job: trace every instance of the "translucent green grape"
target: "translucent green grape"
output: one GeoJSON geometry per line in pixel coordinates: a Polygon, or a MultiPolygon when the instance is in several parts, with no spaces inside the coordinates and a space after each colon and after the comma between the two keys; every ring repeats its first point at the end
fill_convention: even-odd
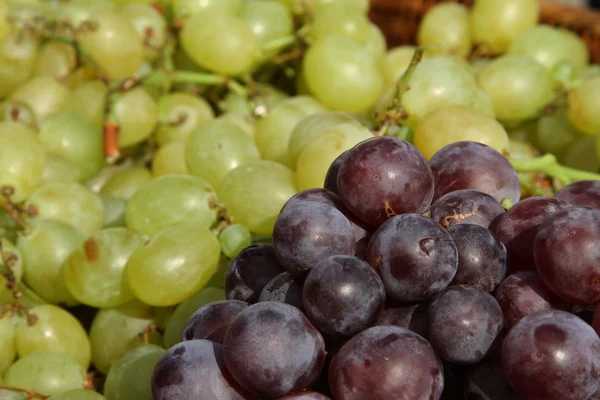
{"type": "Polygon", "coordinates": [[[105,83],[99,80],[93,80],[81,84],[74,89],[64,105],[64,110],[86,117],[94,124],[98,127],[102,126],[105,112],[105,105],[108,89],[105,83]]]}
{"type": "Polygon", "coordinates": [[[25,34],[18,30],[14,30],[7,35],[0,43],[0,97],[5,97],[27,81],[31,77],[33,68],[38,51],[38,41],[33,35],[25,34]]]}
{"type": "Polygon", "coordinates": [[[72,389],[74,390],[69,390],[52,396],[51,399],[54,400],[107,400],[104,396],[99,393],[95,391],[84,389],[72,389]]]}
{"type": "Polygon", "coordinates": [[[152,61],[159,57],[160,51],[163,47],[167,39],[167,22],[161,13],[149,4],[143,4],[139,3],[129,3],[120,8],[120,14],[125,16],[133,26],[138,34],[139,38],[144,44],[143,54],[145,59],[152,61]]]}
{"type": "Polygon", "coordinates": [[[159,148],[154,155],[152,162],[152,175],[156,177],[158,176],[172,174],[188,174],[188,169],[185,160],[185,142],[179,142],[171,142],[159,148]]]}
{"type": "Polygon", "coordinates": [[[152,175],[148,169],[141,167],[130,167],[132,168],[122,169],[110,177],[100,191],[100,194],[127,199],[131,198],[136,191],[147,182],[152,179],[152,175]]]}
{"type": "Polygon", "coordinates": [[[213,13],[222,13],[236,15],[240,13],[244,4],[244,0],[172,0],[172,5],[175,16],[182,18],[187,18],[202,13],[210,12],[213,13]]]}
{"type": "Polygon", "coordinates": [[[307,115],[317,113],[328,111],[327,107],[314,97],[310,95],[298,95],[286,99],[285,103],[290,105],[295,106],[303,110],[307,115]]]}
{"type": "Polygon", "coordinates": [[[12,364],[16,356],[16,328],[15,323],[10,317],[0,318],[0,375],[1,377],[12,364]]]}
{"type": "Polygon", "coordinates": [[[251,100],[248,99],[235,92],[230,92],[223,98],[222,107],[229,113],[233,113],[254,118],[253,113],[253,109],[257,107],[262,107],[266,109],[267,113],[274,109],[275,107],[289,98],[288,94],[270,85],[261,83],[256,85],[256,93],[251,100]]]}
{"type": "Polygon", "coordinates": [[[127,166],[115,165],[107,165],[99,171],[100,172],[90,179],[85,182],[86,187],[88,187],[92,192],[96,193],[100,193],[101,189],[112,176],[127,166]]]}
{"type": "Polygon", "coordinates": [[[223,253],[228,257],[233,258],[242,250],[252,244],[252,236],[250,231],[245,226],[238,224],[233,224],[224,228],[219,235],[219,242],[223,253]]]}
{"type": "Polygon", "coordinates": [[[137,87],[119,96],[113,107],[114,114],[119,126],[118,144],[122,147],[128,147],[141,142],[150,136],[157,123],[157,105],[155,101],[143,87],[137,87]]]}
{"type": "Polygon", "coordinates": [[[557,155],[561,155],[567,148],[581,136],[581,133],[575,129],[569,121],[567,116],[566,109],[561,107],[557,109],[554,113],[549,114],[545,114],[537,121],[536,143],[539,147],[543,151],[557,155]]]}
{"type": "Polygon", "coordinates": [[[384,57],[383,62],[383,71],[386,87],[394,87],[401,76],[402,76],[409,66],[415,52],[415,47],[406,45],[393,48],[388,51],[384,57]]]}
{"type": "Polygon", "coordinates": [[[38,121],[42,121],[45,118],[57,113],[62,109],[70,94],[70,90],[53,78],[44,76],[40,76],[32,79],[17,88],[9,97],[11,101],[24,103],[31,108],[38,121]]]}
{"type": "Polygon", "coordinates": [[[381,60],[385,56],[387,49],[387,42],[384,34],[380,28],[374,23],[370,23],[369,30],[369,34],[367,40],[366,46],[368,50],[372,53],[376,60],[381,60]]]}
{"type": "Polygon", "coordinates": [[[484,113],[493,118],[495,118],[496,114],[492,97],[482,90],[483,89],[477,88],[476,95],[472,107],[484,113]]]}
{"type": "Polygon", "coordinates": [[[48,41],[39,50],[33,69],[33,76],[47,76],[59,80],[64,79],[77,67],[77,56],[76,51],[73,45],[56,41],[48,41]]]}
{"type": "Polygon", "coordinates": [[[597,109],[600,105],[600,77],[588,80],[584,83],[570,92],[568,96],[567,114],[568,118],[572,125],[585,135],[596,136],[600,134],[600,114],[597,109]]]}
{"type": "MultiPolygon", "coordinates": [[[[250,28],[261,46],[273,40],[293,34],[294,24],[292,16],[288,8],[281,4],[275,2],[264,0],[255,0],[257,1],[245,2],[241,12],[241,17],[250,28]]],[[[267,51],[266,57],[275,55],[278,51],[267,51]]]]}
{"type": "Polygon", "coordinates": [[[103,202],[105,211],[104,216],[104,227],[123,227],[126,225],[125,218],[125,213],[128,200],[123,198],[104,195],[100,195],[103,202]]]}
{"type": "Polygon", "coordinates": [[[232,122],[233,123],[242,129],[245,133],[251,137],[255,137],[256,123],[256,118],[246,115],[241,115],[237,113],[233,112],[226,112],[218,117],[220,119],[232,122]]]}
{"type": "Polygon", "coordinates": [[[597,137],[584,137],[579,138],[568,147],[560,159],[561,164],[571,168],[592,172],[598,172],[600,168],[600,158],[597,153],[597,137]]]}
{"type": "Polygon", "coordinates": [[[323,5],[315,9],[313,24],[309,33],[315,41],[331,35],[338,35],[350,38],[363,45],[367,43],[370,35],[370,23],[366,13],[359,9],[354,7],[349,7],[343,2],[338,1],[323,5]]]}
{"type": "Polygon", "coordinates": [[[195,96],[182,92],[175,92],[162,96],[158,103],[158,125],[155,134],[158,145],[163,146],[174,141],[185,141],[191,132],[204,121],[214,118],[214,112],[208,103],[204,98],[195,96]]]}
{"type": "Polygon", "coordinates": [[[44,168],[42,174],[42,183],[55,182],[77,182],[81,181],[81,172],[79,168],[68,161],[57,155],[50,153],[46,155],[46,158],[44,168]]]}
{"type": "Polygon", "coordinates": [[[441,52],[453,54],[464,57],[470,53],[472,45],[469,16],[469,12],[466,7],[460,4],[452,3],[442,3],[436,5],[427,12],[420,24],[418,29],[417,40],[420,46],[436,46],[431,50],[434,52],[441,52]]]}

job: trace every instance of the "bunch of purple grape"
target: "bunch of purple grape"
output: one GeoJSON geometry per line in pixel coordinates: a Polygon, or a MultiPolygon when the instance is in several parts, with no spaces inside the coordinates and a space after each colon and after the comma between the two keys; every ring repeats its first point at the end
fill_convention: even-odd
{"type": "Polygon", "coordinates": [[[581,181],[565,187],[557,196],[520,199],[520,186],[516,171],[501,153],[476,142],[459,142],[444,147],[429,161],[410,143],[391,137],[378,137],[364,141],[339,157],[331,166],[323,189],[311,189],[298,193],[285,204],[275,224],[272,244],[255,244],[242,251],[229,265],[225,285],[227,300],[211,303],[199,309],[188,321],[181,343],[173,346],[157,364],[151,385],[155,400],[188,399],[217,400],[251,399],[306,400],[401,400],[471,399],[488,400],[587,400],[596,394],[600,381],[600,315],[592,315],[596,304],[600,302],[600,181],[581,181]]]}

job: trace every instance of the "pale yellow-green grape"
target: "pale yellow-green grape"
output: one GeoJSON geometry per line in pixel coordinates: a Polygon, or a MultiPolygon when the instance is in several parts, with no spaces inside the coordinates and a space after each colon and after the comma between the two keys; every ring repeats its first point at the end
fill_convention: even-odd
{"type": "Polygon", "coordinates": [[[64,110],[73,112],[86,117],[97,126],[102,126],[104,118],[106,98],[108,91],[106,84],[98,80],[95,80],[83,83],[72,91],[71,95],[64,106],[64,110]]]}
{"type": "Polygon", "coordinates": [[[173,314],[166,324],[164,339],[164,345],[167,349],[182,341],[181,337],[186,324],[193,313],[200,308],[205,305],[215,301],[226,300],[224,290],[220,288],[208,287],[196,293],[186,300],[177,306],[173,314]]]}
{"type": "Polygon", "coordinates": [[[143,167],[132,167],[130,168],[122,169],[110,177],[102,188],[99,194],[128,199],[142,186],[147,182],[152,179],[152,175],[149,170],[143,167]]]}
{"type": "Polygon", "coordinates": [[[427,12],[420,24],[418,29],[417,40],[420,46],[436,46],[430,51],[454,54],[460,56],[466,56],[470,53],[472,45],[470,21],[469,18],[469,12],[466,7],[460,4],[452,3],[442,3],[435,6],[427,12]]]}
{"type": "Polygon", "coordinates": [[[185,161],[185,142],[171,142],[159,148],[155,154],[152,161],[152,175],[156,177],[171,174],[186,174],[189,172],[185,161]]]}
{"type": "Polygon", "coordinates": [[[53,182],[77,182],[81,181],[81,172],[78,167],[61,157],[51,153],[45,154],[47,155],[42,176],[42,183],[53,182]]]}
{"type": "Polygon", "coordinates": [[[294,106],[299,108],[304,111],[306,115],[328,111],[328,108],[320,102],[314,97],[310,95],[298,95],[286,99],[282,103],[294,106]]]}
{"type": "Polygon", "coordinates": [[[28,80],[31,76],[36,57],[38,50],[38,40],[32,35],[27,34],[17,31],[12,31],[0,44],[0,97],[4,98],[28,80]]]}
{"type": "Polygon", "coordinates": [[[100,195],[104,205],[105,209],[104,227],[123,227],[126,225],[125,218],[125,213],[128,200],[123,198],[103,195],[100,195]]]}
{"type": "Polygon", "coordinates": [[[471,68],[475,76],[478,77],[481,72],[493,59],[489,58],[477,58],[471,62],[471,68]]]}
{"type": "Polygon", "coordinates": [[[286,201],[297,192],[294,173],[288,168],[278,163],[265,160],[261,160],[245,164],[229,172],[223,180],[218,190],[219,198],[227,207],[229,215],[233,217],[234,221],[247,227],[252,233],[265,234],[271,233],[279,212],[286,201]]]}
{"type": "Polygon", "coordinates": [[[306,145],[301,153],[296,166],[296,176],[297,188],[300,190],[323,187],[326,175],[330,166],[336,158],[345,151],[350,149],[360,142],[373,137],[373,135],[370,130],[364,127],[353,124],[340,124],[325,131],[311,142],[306,145]]]}
{"type": "Polygon", "coordinates": [[[77,66],[77,56],[75,48],[70,44],[54,41],[48,41],[40,49],[37,56],[33,70],[33,76],[47,76],[59,80],[65,79],[77,66]]]}
{"type": "Polygon", "coordinates": [[[13,362],[16,356],[16,326],[14,320],[6,316],[0,319],[0,375],[1,377],[13,362]]]}
{"type": "Polygon", "coordinates": [[[497,118],[504,121],[519,121],[536,117],[540,112],[555,96],[553,89],[554,83],[550,71],[528,56],[516,54],[506,54],[489,63],[481,72],[478,77],[478,82],[481,88],[492,98],[497,118]]]}
{"type": "Polygon", "coordinates": [[[387,44],[385,36],[381,30],[376,24],[370,23],[368,39],[366,45],[367,49],[372,53],[376,60],[382,60],[386,53],[387,49],[387,44]]]}
{"type": "Polygon", "coordinates": [[[150,136],[157,123],[157,103],[143,87],[139,87],[126,92],[119,96],[113,107],[114,115],[118,123],[119,127],[118,143],[120,147],[129,147],[141,142],[150,136]]]}
{"type": "Polygon", "coordinates": [[[24,267],[23,280],[29,287],[49,302],[56,304],[63,304],[74,305],[78,303],[68,290],[63,277],[63,264],[70,254],[84,242],[85,236],[70,225],[56,221],[40,221],[28,235],[20,236],[17,243],[23,257],[24,267]]]}
{"type": "Polygon", "coordinates": [[[241,251],[252,244],[252,236],[250,231],[245,226],[238,224],[232,224],[225,227],[219,234],[219,241],[223,254],[228,257],[233,258],[241,251]]]}
{"type": "Polygon", "coordinates": [[[99,73],[101,73],[93,64],[89,63],[90,64],[83,63],[83,64],[75,68],[73,72],[64,79],[62,81],[65,86],[72,90],[78,87],[84,83],[91,81],[98,78],[99,73]]]}
{"type": "Polygon", "coordinates": [[[44,184],[34,191],[27,201],[26,206],[34,205],[37,210],[36,219],[51,220],[63,222],[70,224],[81,232],[88,235],[102,228],[104,219],[104,209],[102,201],[97,194],[94,193],[84,186],[78,183],[49,182],[44,184]]]}
{"type": "Polygon", "coordinates": [[[54,400],[107,400],[104,396],[97,392],[92,390],[84,389],[72,389],[52,396],[51,399],[54,400]]]}
{"type": "MultiPolygon", "coordinates": [[[[294,27],[294,22],[290,10],[280,3],[264,0],[254,0],[256,1],[245,2],[241,12],[241,17],[248,26],[250,27],[260,46],[262,46],[269,42],[292,34],[294,27]]],[[[276,48],[265,51],[263,57],[268,58],[278,53],[282,49],[276,48]]]]}
{"type": "Polygon", "coordinates": [[[161,231],[153,236],[145,245],[138,248],[130,257],[126,268],[127,280],[135,296],[144,303],[156,306],[168,306],[175,305],[185,300],[204,286],[216,271],[220,254],[220,248],[218,240],[212,232],[201,224],[191,222],[173,226],[161,231]]]}
{"type": "Polygon", "coordinates": [[[140,39],[144,45],[144,56],[146,60],[155,60],[159,56],[167,38],[167,22],[160,12],[149,4],[133,3],[124,5],[119,12],[126,17],[138,33],[140,39]]]}
{"type": "Polygon", "coordinates": [[[584,41],[578,36],[569,30],[545,25],[539,25],[527,31],[519,37],[513,42],[508,50],[508,53],[528,55],[547,68],[552,69],[555,65],[561,61],[569,61],[574,66],[579,69],[588,65],[590,56],[588,48],[584,41]]]}
{"type": "Polygon", "coordinates": [[[154,345],[149,345],[140,346],[125,353],[110,369],[107,375],[104,387],[104,394],[108,400],[152,400],[151,384],[153,371],[156,364],[166,351],[164,348],[154,345]]]}
{"type": "Polygon", "coordinates": [[[504,154],[508,154],[509,146],[508,134],[502,125],[493,118],[482,112],[471,107],[463,106],[451,106],[432,111],[420,120],[414,131],[414,143],[427,159],[431,158],[437,151],[449,144],[462,141],[471,141],[485,144],[504,154]]]}
{"type": "Polygon", "coordinates": [[[91,346],[86,331],[78,320],[69,312],[55,305],[45,304],[33,308],[29,310],[36,318],[36,323],[30,326],[26,318],[21,318],[17,326],[16,337],[16,344],[18,356],[22,358],[30,354],[47,351],[54,351],[68,354],[83,367],[87,369],[91,360],[91,346]]]}
{"type": "Polygon", "coordinates": [[[42,146],[37,139],[34,131],[19,123],[10,121],[5,121],[0,123],[0,187],[5,186],[12,186],[14,189],[13,201],[20,202],[26,198],[40,185],[45,162],[45,152],[42,146]]]}
{"type": "Polygon", "coordinates": [[[374,116],[378,115],[385,112],[390,106],[392,104],[397,92],[396,88],[392,87],[389,87],[383,91],[373,106],[371,113],[374,116]]]}
{"type": "Polygon", "coordinates": [[[237,113],[231,112],[227,112],[219,116],[219,119],[225,120],[233,123],[242,129],[245,133],[251,137],[255,138],[256,124],[256,119],[250,116],[245,115],[241,115],[237,113]]]}
{"type": "MultiPolygon", "coordinates": [[[[0,4],[0,41],[4,40],[11,30],[10,24],[8,20],[9,12],[9,5],[4,0],[0,4]]],[[[0,376],[2,375],[0,372],[0,376]]]]}
{"type": "Polygon", "coordinates": [[[200,178],[188,175],[171,174],[154,178],[138,189],[128,202],[126,212],[126,221],[128,227],[148,235],[152,235],[166,228],[185,222],[194,222],[206,228],[210,227],[216,219],[216,211],[215,207],[217,196],[213,189],[207,182],[200,178]]]}
{"type": "Polygon", "coordinates": [[[227,172],[243,164],[260,159],[260,154],[253,140],[243,130],[233,123],[219,119],[215,119],[204,122],[193,131],[185,142],[185,160],[190,173],[203,179],[214,187],[218,186],[227,172]]]}
{"type": "Polygon", "coordinates": [[[235,76],[249,71],[255,62],[259,54],[259,44],[250,27],[240,17],[233,15],[206,13],[199,13],[187,20],[180,34],[181,45],[188,55],[202,68],[221,74],[235,76]]]}
{"type": "Polygon", "coordinates": [[[303,73],[308,86],[317,99],[327,107],[333,109],[357,113],[367,112],[376,101],[383,88],[384,83],[381,65],[368,49],[348,37],[335,35],[329,35],[318,40],[309,48],[303,61],[303,73]]]}
{"type": "Polygon", "coordinates": [[[493,118],[497,117],[496,116],[493,100],[490,95],[488,95],[483,89],[477,88],[476,94],[474,102],[472,106],[476,109],[484,113],[493,118]]]}
{"type": "Polygon", "coordinates": [[[532,28],[538,23],[540,12],[540,6],[538,0],[476,0],[471,12],[471,22],[473,42],[484,46],[486,50],[494,54],[502,53],[507,51],[513,41],[525,32],[532,28]]]}
{"type": "Polygon", "coordinates": [[[158,103],[158,125],[155,134],[156,139],[159,146],[163,146],[171,142],[178,141],[185,141],[191,132],[204,121],[214,118],[214,112],[208,103],[204,98],[181,92],[174,92],[161,97],[158,103]]]}
{"type": "Polygon", "coordinates": [[[593,65],[589,65],[579,71],[578,72],[578,77],[582,80],[584,81],[595,78],[600,77],[600,65],[595,64],[593,65]]]}
{"type": "Polygon", "coordinates": [[[599,110],[600,104],[600,77],[588,80],[570,92],[568,96],[567,115],[569,120],[573,126],[584,134],[592,136],[596,136],[600,134],[600,114],[599,110]]]}
{"type": "Polygon", "coordinates": [[[314,10],[313,21],[310,32],[311,37],[315,40],[321,39],[331,35],[338,35],[350,38],[363,45],[367,43],[370,35],[370,23],[366,13],[359,9],[354,7],[350,7],[340,1],[322,5],[314,10]]]}
{"type": "Polygon", "coordinates": [[[88,0],[72,0],[58,8],[56,18],[57,22],[75,28],[80,28],[83,23],[92,19],[99,13],[116,10],[116,6],[112,0],[95,0],[91,2],[88,0]]]}
{"type": "Polygon", "coordinates": [[[73,389],[83,389],[86,378],[86,369],[68,354],[59,352],[47,351],[43,351],[30,354],[18,360],[9,368],[4,377],[4,384],[10,386],[26,389],[49,396],[73,389]]]}
{"type": "Polygon", "coordinates": [[[155,308],[135,300],[119,307],[100,309],[96,315],[92,323],[89,333],[92,349],[92,363],[101,373],[106,374],[112,365],[117,361],[130,349],[138,346],[143,343],[136,337],[147,328],[154,323],[154,316],[155,308]]]}
{"type": "Polygon", "coordinates": [[[511,141],[516,141],[525,142],[529,143],[536,144],[537,128],[537,120],[529,120],[513,124],[503,124],[508,133],[509,137],[511,141]]]}
{"type": "Polygon", "coordinates": [[[39,76],[30,80],[19,87],[10,95],[9,100],[17,102],[21,102],[29,106],[33,112],[37,120],[41,121],[45,118],[58,113],[64,106],[70,94],[70,90],[52,77],[44,76],[39,76]]]}
{"type": "Polygon", "coordinates": [[[110,178],[118,172],[127,167],[122,165],[107,165],[99,171],[100,172],[90,179],[85,182],[86,186],[95,193],[100,193],[102,188],[110,178]]]}
{"type": "MultiPolygon", "coordinates": [[[[23,275],[23,258],[19,249],[6,237],[2,236],[0,239],[0,243],[2,246],[3,251],[5,255],[13,257],[15,261],[11,268],[11,270],[16,282],[20,282],[23,275]]],[[[8,271],[0,259],[0,307],[11,302],[14,298],[12,290],[7,286],[8,282],[4,274],[8,271]]],[[[2,373],[2,357],[0,354],[0,376],[2,373]]],[[[1,345],[0,350],[1,352],[1,345]]]]}
{"type": "Polygon", "coordinates": [[[134,75],[142,65],[143,59],[143,44],[135,28],[125,16],[116,11],[105,11],[94,14],[90,20],[95,22],[96,29],[86,29],[77,35],[78,40],[92,58],[104,71],[112,79],[125,78],[134,75]]]}
{"type": "Polygon", "coordinates": [[[47,152],[55,155],[75,166],[79,173],[81,179],[88,179],[97,174],[105,164],[103,144],[103,136],[101,128],[90,121],[85,116],[69,111],[64,111],[47,118],[40,125],[39,140],[47,152]]]}
{"type": "Polygon", "coordinates": [[[597,172],[600,168],[600,158],[597,153],[596,149],[597,143],[597,137],[581,137],[571,144],[566,150],[562,157],[559,159],[562,164],[568,167],[591,172],[597,172]]]}
{"type": "Polygon", "coordinates": [[[37,128],[37,123],[36,118],[33,112],[29,106],[21,102],[14,102],[6,100],[0,104],[0,121],[9,121],[18,122],[35,129],[37,128]]]}
{"type": "Polygon", "coordinates": [[[209,12],[233,15],[239,15],[243,7],[244,0],[173,0],[172,5],[175,16],[181,18],[188,18],[200,14],[209,12]]]}
{"type": "Polygon", "coordinates": [[[146,236],[127,228],[118,227],[106,229],[96,232],[71,254],[64,266],[64,277],[67,287],[77,300],[84,304],[94,307],[101,308],[115,307],[134,300],[134,296],[129,287],[124,272],[125,266],[131,254],[147,240],[146,236]]]}
{"type": "Polygon", "coordinates": [[[536,139],[536,143],[539,148],[545,152],[551,153],[558,156],[564,153],[567,148],[581,136],[581,133],[569,122],[565,108],[561,107],[550,114],[545,114],[540,117],[537,122],[536,139]]]}
{"type": "Polygon", "coordinates": [[[222,105],[227,112],[231,112],[245,116],[253,117],[253,109],[259,107],[263,108],[261,111],[268,113],[271,109],[283,101],[289,99],[289,95],[278,89],[267,84],[257,84],[256,93],[252,98],[251,101],[234,92],[230,92],[223,98],[222,105]]]}
{"type": "Polygon", "coordinates": [[[407,69],[410,64],[415,52],[415,47],[406,45],[405,46],[401,46],[390,49],[384,57],[383,62],[383,72],[385,80],[385,87],[394,87],[407,69]]]}

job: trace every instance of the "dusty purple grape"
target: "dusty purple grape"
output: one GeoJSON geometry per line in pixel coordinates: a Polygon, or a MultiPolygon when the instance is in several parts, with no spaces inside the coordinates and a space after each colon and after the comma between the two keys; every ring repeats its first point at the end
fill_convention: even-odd
{"type": "Polygon", "coordinates": [[[330,398],[320,393],[312,391],[305,391],[299,393],[287,395],[282,397],[279,397],[275,400],[331,400],[330,398]]]}
{"type": "Polygon", "coordinates": [[[375,323],[376,326],[391,325],[397,326],[402,328],[409,329],[410,322],[417,306],[409,306],[397,308],[389,308],[384,310],[379,317],[375,323]]]}
{"type": "Polygon", "coordinates": [[[336,158],[331,165],[328,170],[324,182],[324,188],[334,193],[339,194],[338,186],[337,182],[339,170],[340,166],[342,162],[349,154],[351,150],[347,150],[336,158]]]}
{"type": "Polygon", "coordinates": [[[501,361],[499,357],[482,360],[483,361],[475,366],[466,376],[465,389],[465,400],[526,400],[515,391],[508,381],[503,370],[501,361]]]}
{"type": "Polygon", "coordinates": [[[259,297],[259,302],[274,301],[285,303],[294,306],[303,311],[304,311],[304,306],[302,298],[302,292],[303,282],[289,272],[283,272],[268,283],[264,288],[259,297]]]}
{"type": "Polygon", "coordinates": [[[584,180],[572,183],[566,186],[556,194],[556,198],[566,202],[574,206],[588,207],[593,209],[600,210],[600,181],[594,180],[584,180]]]}
{"type": "Polygon", "coordinates": [[[499,215],[505,211],[501,204],[493,197],[485,193],[479,191],[466,189],[454,191],[446,194],[433,203],[430,209],[430,217],[440,223],[443,227],[448,228],[457,224],[473,224],[488,228],[492,221],[499,215]]]}
{"type": "Polygon", "coordinates": [[[213,302],[206,305],[197,310],[189,319],[184,329],[182,336],[182,340],[206,339],[222,344],[224,339],[225,334],[232,320],[244,309],[248,306],[248,303],[235,300],[227,300],[213,302]]]}

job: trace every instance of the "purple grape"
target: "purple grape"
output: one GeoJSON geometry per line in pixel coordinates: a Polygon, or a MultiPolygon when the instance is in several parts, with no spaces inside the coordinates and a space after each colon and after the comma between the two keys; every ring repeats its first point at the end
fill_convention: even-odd
{"type": "Polygon", "coordinates": [[[592,324],[591,324],[595,331],[600,335],[600,306],[597,306],[593,315],[592,324]]]}
{"type": "Polygon", "coordinates": [[[330,398],[320,393],[312,391],[305,391],[299,393],[287,395],[282,397],[279,397],[275,400],[331,400],[330,398]]]}
{"type": "Polygon", "coordinates": [[[347,150],[335,159],[329,168],[326,175],[324,183],[324,188],[334,193],[339,195],[338,185],[337,181],[338,179],[338,175],[341,163],[347,158],[350,153],[350,150],[347,150]]]}
{"type": "Polygon", "coordinates": [[[431,302],[429,309],[429,327],[428,337],[431,343],[441,356],[452,363],[465,364],[473,364],[478,362],[486,355],[503,326],[503,319],[502,310],[494,298],[488,293],[477,288],[461,285],[457,285],[448,288],[439,296],[431,302]]]}
{"type": "Polygon", "coordinates": [[[212,400],[238,400],[257,399],[257,396],[250,394],[236,382],[226,368],[223,356],[223,348],[220,344],[206,340],[188,340],[172,346],[157,363],[152,378],[152,395],[154,400],[193,399],[212,400]]]}
{"type": "Polygon", "coordinates": [[[478,364],[467,374],[465,386],[465,400],[526,400],[515,391],[508,381],[502,368],[502,363],[498,356],[494,358],[487,359],[478,364]]]}
{"type": "Polygon", "coordinates": [[[413,332],[396,326],[376,326],[362,332],[347,342],[333,358],[329,372],[329,382],[335,400],[364,400],[368,399],[387,400],[397,400],[401,398],[413,400],[423,400],[440,399],[444,385],[444,380],[442,364],[432,347],[425,339],[413,332]]]}
{"type": "Polygon", "coordinates": [[[500,153],[488,146],[477,142],[464,141],[453,143],[442,148],[431,158],[430,163],[434,177],[435,187],[434,201],[446,194],[457,190],[466,189],[477,190],[489,194],[499,202],[506,198],[510,199],[514,203],[519,202],[521,191],[520,182],[516,171],[507,159],[500,153]]]}
{"type": "Polygon", "coordinates": [[[373,235],[367,250],[367,261],[378,270],[384,284],[388,296],[406,303],[412,303],[422,301],[439,292],[449,284],[456,274],[458,263],[458,253],[457,248],[449,233],[436,222],[428,218],[415,214],[404,214],[392,218],[383,224],[373,235]]]}
{"type": "Polygon", "coordinates": [[[385,289],[381,280],[374,269],[364,261],[356,257],[348,256],[332,256],[323,260],[312,269],[305,280],[303,290],[303,300],[307,317],[322,333],[330,337],[351,337],[373,325],[383,310],[385,301],[385,289]]]}
{"type": "Polygon", "coordinates": [[[458,190],[446,194],[438,199],[430,208],[430,214],[431,218],[439,222],[443,227],[448,228],[457,224],[473,224],[488,228],[492,221],[499,215],[505,212],[501,204],[493,197],[485,193],[474,190],[458,190]]]}
{"type": "Polygon", "coordinates": [[[391,137],[376,137],[364,141],[353,148],[348,156],[340,165],[338,176],[338,187],[340,196],[350,211],[369,225],[378,226],[393,216],[408,213],[424,213],[431,203],[434,188],[431,170],[424,156],[411,144],[403,140],[391,137]]]}
{"type": "Polygon", "coordinates": [[[458,268],[453,283],[473,286],[485,291],[490,292],[494,291],[506,275],[507,252],[505,246],[495,238],[489,230],[483,227],[477,225],[463,224],[453,226],[448,230],[458,249],[458,268]]]}
{"type": "Polygon", "coordinates": [[[322,336],[304,315],[296,307],[278,302],[262,302],[250,306],[243,310],[234,320],[227,331],[223,345],[225,362],[230,372],[237,382],[250,391],[258,395],[273,398],[301,390],[311,385],[318,377],[323,367],[325,356],[325,344],[322,336]]]}
{"type": "Polygon", "coordinates": [[[182,340],[206,339],[222,344],[224,339],[225,334],[232,320],[244,309],[249,305],[246,302],[234,300],[227,300],[213,302],[206,305],[197,310],[189,319],[184,329],[182,336],[182,340]]]}
{"type": "Polygon", "coordinates": [[[302,298],[302,293],[303,283],[289,272],[283,272],[268,283],[264,288],[259,297],[259,302],[275,301],[289,304],[296,307],[302,311],[304,311],[304,306],[302,298]]]}
{"type": "Polygon", "coordinates": [[[545,284],[556,294],[563,299],[573,304],[590,305],[598,303],[600,299],[600,211],[577,207],[556,212],[551,216],[539,227],[534,244],[535,263],[539,274],[545,284]]]}
{"type": "Polygon", "coordinates": [[[403,328],[408,329],[414,313],[417,307],[416,305],[397,308],[390,308],[383,311],[375,323],[376,326],[391,325],[397,326],[403,328]]]}
{"type": "Polygon", "coordinates": [[[254,244],[244,249],[233,259],[228,268],[225,280],[225,292],[227,299],[245,301],[251,303],[256,302],[265,285],[284,270],[284,269],[276,258],[273,246],[269,244],[254,244]]]}
{"type": "Polygon", "coordinates": [[[502,212],[502,213],[496,216],[492,221],[488,227],[488,229],[497,239],[497,229],[500,222],[506,213],[507,212],[502,212]]]}
{"type": "Polygon", "coordinates": [[[593,209],[600,210],[600,181],[594,180],[585,180],[572,183],[566,186],[556,194],[556,198],[575,206],[588,207],[593,209]]]}
{"type": "Polygon", "coordinates": [[[523,270],[515,273],[507,277],[499,286],[496,292],[495,296],[503,311],[505,327],[509,329],[527,315],[540,311],[555,309],[564,309],[565,305],[563,301],[559,298],[546,287],[535,270],[523,270]]]}
{"type": "Polygon", "coordinates": [[[502,349],[502,361],[505,373],[512,386],[524,397],[529,400],[587,400],[597,391],[600,380],[600,339],[594,330],[580,318],[565,311],[547,310],[531,314],[519,321],[510,331],[504,341],[502,349]]]}
{"type": "Polygon", "coordinates": [[[351,224],[343,214],[332,206],[312,201],[305,201],[290,205],[283,209],[275,224],[273,232],[273,243],[276,256],[284,267],[293,274],[301,276],[307,274],[310,269],[325,257],[332,255],[355,255],[355,240],[351,224]]]}

